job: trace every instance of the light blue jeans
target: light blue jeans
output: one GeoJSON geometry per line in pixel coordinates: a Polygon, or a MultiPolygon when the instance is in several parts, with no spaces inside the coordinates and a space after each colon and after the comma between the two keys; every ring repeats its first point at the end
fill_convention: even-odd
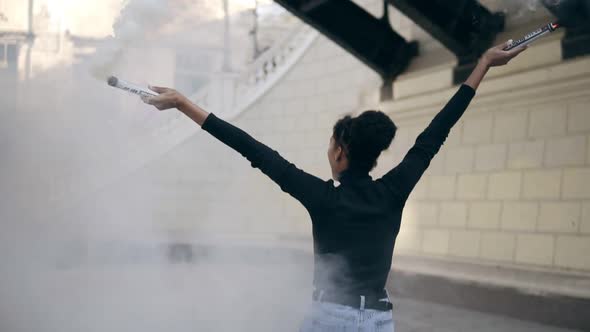
{"type": "Polygon", "coordinates": [[[334,303],[313,301],[311,310],[305,318],[301,327],[300,332],[394,332],[394,325],[392,311],[381,311],[369,309],[359,309],[334,303]]]}

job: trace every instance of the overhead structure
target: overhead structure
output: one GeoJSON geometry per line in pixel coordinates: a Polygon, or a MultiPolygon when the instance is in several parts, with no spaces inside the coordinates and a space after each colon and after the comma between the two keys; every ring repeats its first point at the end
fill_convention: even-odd
{"type": "Polygon", "coordinates": [[[417,55],[417,44],[413,42],[408,42],[393,30],[390,24],[386,9],[382,18],[376,18],[355,3],[349,0],[274,0],[296,16],[313,27],[352,54],[379,74],[383,79],[386,85],[390,84],[397,76],[405,70],[409,63],[411,58],[417,55]]]}
{"type": "Polygon", "coordinates": [[[458,57],[459,65],[455,71],[454,83],[461,82],[471,70],[478,57],[492,45],[496,35],[504,29],[504,15],[500,13],[493,13],[483,6],[477,0],[386,0],[422,28],[458,57]]]}
{"type": "Polygon", "coordinates": [[[561,42],[562,46],[562,55],[563,59],[567,59],[579,56],[590,54],[590,0],[571,0],[565,1],[543,0],[543,5],[553,14],[558,18],[559,23],[566,27],[566,33],[561,42]]]}

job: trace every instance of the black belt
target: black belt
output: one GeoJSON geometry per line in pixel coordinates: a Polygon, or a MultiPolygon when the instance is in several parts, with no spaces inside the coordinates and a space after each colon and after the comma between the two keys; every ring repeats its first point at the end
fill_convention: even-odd
{"type": "Polygon", "coordinates": [[[392,304],[388,298],[386,302],[381,300],[388,297],[386,292],[384,296],[369,295],[365,296],[361,295],[341,294],[330,292],[323,292],[320,290],[314,290],[312,297],[314,301],[335,303],[355,308],[356,309],[369,309],[383,311],[387,311],[392,310],[392,304]],[[364,299],[364,307],[363,304],[363,297],[364,299]]]}

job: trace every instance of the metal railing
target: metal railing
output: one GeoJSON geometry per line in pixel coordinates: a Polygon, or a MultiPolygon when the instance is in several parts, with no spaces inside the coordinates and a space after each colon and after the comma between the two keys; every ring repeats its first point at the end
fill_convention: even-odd
{"type": "MultiPolygon", "coordinates": [[[[299,23],[296,28],[282,40],[276,43],[262,54],[242,73],[221,73],[212,78],[210,83],[189,96],[193,102],[225,119],[234,118],[245,111],[279,81],[301,57],[317,37],[319,33],[309,26],[299,23]]],[[[183,115],[176,111],[165,125],[161,126],[154,135],[164,134],[187,138],[199,129],[192,125],[187,126],[183,115]]]]}

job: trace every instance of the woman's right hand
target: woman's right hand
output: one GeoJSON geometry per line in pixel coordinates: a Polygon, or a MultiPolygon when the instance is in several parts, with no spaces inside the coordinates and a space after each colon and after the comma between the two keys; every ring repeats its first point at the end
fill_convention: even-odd
{"type": "Polygon", "coordinates": [[[186,115],[199,125],[202,126],[209,114],[209,113],[194,104],[186,97],[174,89],[162,87],[151,86],[148,87],[159,95],[147,97],[142,96],[142,100],[147,104],[155,106],[159,111],[175,108],[177,109],[186,115]]]}
{"type": "Polygon", "coordinates": [[[508,51],[503,50],[507,47],[512,43],[512,40],[488,49],[482,56],[481,59],[487,66],[492,67],[497,66],[501,66],[506,64],[515,57],[522,52],[527,49],[527,46],[520,46],[508,51]]]}
{"type": "Polygon", "coordinates": [[[148,87],[153,91],[158,93],[158,95],[152,97],[148,97],[142,96],[142,100],[147,104],[153,105],[155,107],[159,110],[165,110],[173,108],[177,108],[179,109],[189,103],[187,98],[175,90],[170,88],[152,86],[148,87]]]}

